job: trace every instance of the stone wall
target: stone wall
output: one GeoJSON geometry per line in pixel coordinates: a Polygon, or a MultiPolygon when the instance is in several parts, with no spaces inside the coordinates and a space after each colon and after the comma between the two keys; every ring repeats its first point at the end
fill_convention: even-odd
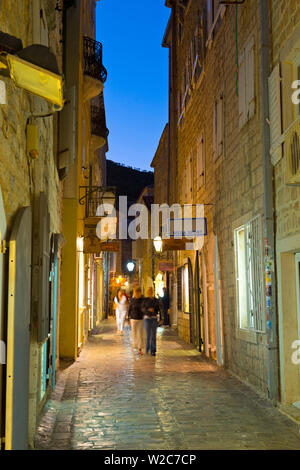
{"type": "MultiPolygon", "coordinates": [[[[9,230],[12,226],[16,213],[20,207],[32,205],[40,192],[45,192],[48,202],[50,217],[50,233],[61,233],[61,186],[56,165],[55,134],[57,122],[57,117],[53,116],[45,118],[32,118],[32,123],[37,124],[39,139],[39,157],[33,161],[26,153],[26,127],[32,115],[46,114],[50,111],[50,107],[43,99],[35,97],[24,90],[17,88],[9,78],[2,78],[6,85],[7,97],[7,104],[0,106],[0,183],[3,195],[5,211],[9,230]]],[[[9,0],[1,0],[0,5],[0,30],[21,39],[24,47],[33,43],[32,2],[19,0],[13,2],[9,0]]],[[[41,405],[40,391],[41,381],[40,373],[41,367],[41,346],[36,343],[36,331],[34,327],[31,332],[30,409],[30,444],[31,446],[35,428],[36,418],[41,405]]],[[[61,15],[55,11],[55,0],[44,1],[49,37],[49,46],[56,55],[59,65],[62,61],[61,36],[61,15]]]]}
{"type": "MultiPolygon", "coordinates": [[[[266,394],[266,334],[258,334],[254,343],[245,339],[241,339],[237,331],[237,322],[233,226],[236,221],[246,217],[245,222],[258,215],[263,216],[263,166],[261,137],[259,70],[260,66],[259,53],[259,2],[250,0],[238,8],[238,47],[240,52],[252,35],[255,42],[255,83],[256,109],[254,117],[240,129],[239,124],[239,101],[236,88],[236,7],[227,7],[224,16],[216,27],[211,46],[205,48],[204,73],[191,93],[189,102],[186,108],[183,121],[178,127],[178,195],[181,203],[197,203],[210,204],[204,207],[208,225],[208,235],[205,240],[203,254],[206,263],[207,281],[208,329],[206,333],[210,356],[214,358],[216,353],[214,263],[215,235],[218,239],[221,273],[221,298],[222,296],[225,355],[224,365],[253,385],[259,390],[266,394]],[[214,102],[217,97],[223,95],[224,135],[224,144],[223,153],[215,162],[213,155],[213,134],[214,102]],[[203,132],[205,143],[205,185],[199,189],[196,161],[196,150],[197,140],[203,132]],[[182,187],[186,184],[185,167],[187,161],[191,156],[192,190],[190,197],[186,198],[189,191],[182,192],[182,187]]],[[[177,75],[180,79],[186,59],[186,55],[198,17],[197,11],[204,6],[205,2],[192,1],[184,19],[184,33],[182,41],[178,46],[178,66],[177,75]]],[[[189,337],[188,317],[182,313],[178,312],[179,335],[185,339],[189,337]]],[[[189,256],[194,268],[195,253],[191,252],[182,252],[179,256],[178,266],[182,265],[189,256]]]]}

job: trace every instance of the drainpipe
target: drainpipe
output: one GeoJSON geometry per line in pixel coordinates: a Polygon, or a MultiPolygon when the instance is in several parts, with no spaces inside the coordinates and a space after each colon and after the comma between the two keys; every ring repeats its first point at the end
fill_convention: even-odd
{"type": "Polygon", "coordinates": [[[264,223],[265,245],[265,286],[266,290],[267,352],[268,376],[268,397],[275,405],[279,398],[278,371],[278,344],[277,321],[276,288],[275,265],[274,257],[275,253],[274,214],[273,181],[273,168],[270,157],[270,129],[268,124],[269,112],[269,100],[268,79],[270,72],[270,40],[271,36],[270,25],[270,17],[269,2],[265,0],[260,0],[260,38],[261,60],[260,81],[261,79],[261,106],[263,158],[264,198],[264,223]]]}

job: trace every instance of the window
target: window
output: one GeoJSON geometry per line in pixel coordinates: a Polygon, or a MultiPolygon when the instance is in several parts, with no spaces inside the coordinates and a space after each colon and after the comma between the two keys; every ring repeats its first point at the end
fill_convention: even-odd
{"type": "Polygon", "coordinates": [[[224,127],[223,104],[223,95],[221,95],[215,100],[214,107],[213,124],[214,146],[213,153],[214,151],[214,162],[223,154],[224,140],[224,127]]]}
{"type": "Polygon", "coordinates": [[[182,307],[184,312],[186,313],[190,313],[190,308],[189,289],[189,271],[187,263],[183,268],[182,271],[182,297],[183,303],[182,307]]]}
{"type": "Polygon", "coordinates": [[[220,3],[220,0],[207,0],[207,23],[208,39],[208,43],[212,42],[213,37],[213,33],[216,26],[220,17],[223,17],[224,12],[226,7],[220,3]]]}
{"type": "Polygon", "coordinates": [[[182,193],[183,203],[185,204],[191,202],[192,194],[192,162],[193,158],[191,153],[186,160],[185,163],[182,176],[182,193]]]}
{"type": "Polygon", "coordinates": [[[205,183],[205,151],[204,134],[202,134],[198,140],[197,145],[197,157],[196,155],[197,161],[197,168],[196,187],[197,189],[201,188],[205,183]]]}
{"type": "Polygon", "coordinates": [[[254,115],[255,113],[255,87],[254,46],[254,37],[248,43],[241,53],[239,57],[239,124],[241,129],[254,115]]]}
{"type": "Polygon", "coordinates": [[[259,216],[234,231],[235,256],[236,268],[236,286],[237,298],[238,326],[240,329],[264,332],[264,303],[262,259],[263,252],[262,249],[261,217],[259,216]]]}
{"type": "Polygon", "coordinates": [[[199,12],[199,20],[192,39],[186,51],[185,58],[185,62],[182,68],[181,82],[181,86],[179,86],[178,97],[178,101],[179,119],[178,124],[183,122],[183,114],[190,100],[193,87],[195,87],[202,75],[204,55],[203,51],[204,37],[203,23],[199,12]]]}
{"type": "Polygon", "coordinates": [[[179,311],[183,311],[185,313],[191,313],[190,285],[190,281],[191,283],[189,272],[189,268],[187,263],[183,266],[177,269],[177,306],[179,311]]]}

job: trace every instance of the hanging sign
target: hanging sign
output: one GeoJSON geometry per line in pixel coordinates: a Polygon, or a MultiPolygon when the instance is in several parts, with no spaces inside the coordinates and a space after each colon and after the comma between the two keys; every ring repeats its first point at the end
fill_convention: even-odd
{"type": "Polygon", "coordinates": [[[158,267],[159,271],[166,272],[174,272],[175,270],[175,266],[173,261],[163,261],[161,262],[160,262],[158,267]]]}

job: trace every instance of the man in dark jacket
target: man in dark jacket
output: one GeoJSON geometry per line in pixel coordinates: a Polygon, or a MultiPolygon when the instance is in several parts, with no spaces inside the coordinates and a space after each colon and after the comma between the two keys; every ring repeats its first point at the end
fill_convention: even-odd
{"type": "Polygon", "coordinates": [[[142,310],[142,306],[144,298],[142,296],[141,287],[136,287],[133,292],[133,296],[130,302],[128,314],[128,318],[130,322],[131,329],[132,335],[132,345],[134,349],[138,349],[138,353],[141,355],[142,354],[143,340],[143,318],[144,314],[142,310]]]}
{"type": "Polygon", "coordinates": [[[144,314],[144,324],[146,332],[146,353],[151,352],[151,355],[154,356],[156,355],[156,335],[158,323],[158,316],[161,312],[160,305],[159,301],[154,297],[154,291],[152,287],[149,287],[146,292],[147,296],[144,300],[142,306],[142,310],[144,314]]]}

